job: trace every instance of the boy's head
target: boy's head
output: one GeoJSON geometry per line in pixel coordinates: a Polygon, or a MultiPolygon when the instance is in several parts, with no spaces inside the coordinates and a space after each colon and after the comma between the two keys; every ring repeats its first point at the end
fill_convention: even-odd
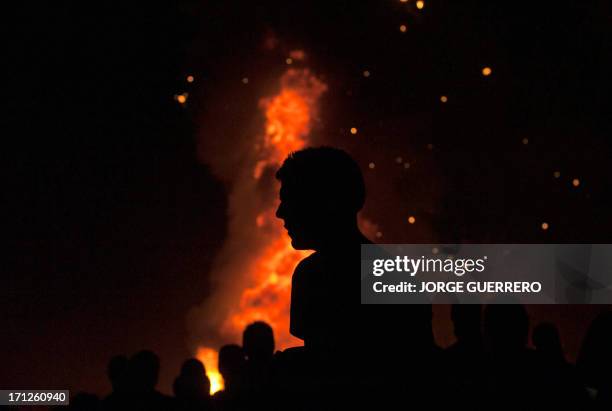
{"type": "Polygon", "coordinates": [[[262,321],[256,321],[246,327],[243,333],[243,348],[248,359],[251,360],[267,360],[273,356],[275,346],[273,329],[266,323],[262,321]]]}
{"type": "Polygon", "coordinates": [[[234,344],[229,344],[221,347],[218,356],[218,368],[226,384],[226,389],[228,383],[238,382],[244,370],[246,359],[242,347],[234,344]]]}
{"type": "Polygon", "coordinates": [[[342,230],[350,224],[355,222],[357,213],[363,206],[365,199],[365,187],[361,170],[355,161],[344,151],[329,147],[309,148],[292,153],[285,161],[276,174],[277,179],[281,182],[280,198],[281,202],[276,213],[277,217],[283,220],[295,249],[318,249],[334,231],[342,230]]]}

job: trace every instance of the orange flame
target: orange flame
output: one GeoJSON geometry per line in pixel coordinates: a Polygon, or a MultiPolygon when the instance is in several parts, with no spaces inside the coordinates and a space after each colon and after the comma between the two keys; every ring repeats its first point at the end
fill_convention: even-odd
{"type": "Polygon", "coordinates": [[[200,347],[196,353],[196,357],[205,364],[206,368],[206,373],[210,381],[210,390],[211,394],[212,394],[223,389],[224,387],[223,379],[221,375],[218,370],[218,354],[216,350],[209,348],[204,347],[200,347]]]}
{"type": "MultiPolygon", "coordinates": [[[[263,248],[263,252],[248,264],[248,274],[251,284],[243,289],[239,300],[233,310],[227,314],[222,326],[221,334],[238,338],[249,323],[260,320],[269,323],[275,331],[276,345],[279,350],[301,344],[300,340],[296,339],[289,334],[289,317],[291,282],[291,277],[297,263],[310,253],[296,251],[291,247],[290,240],[279,221],[273,216],[278,202],[272,200],[261,208],[254,223],[256,227],[267,234],[261,238],[271,238],[263,248]]],[[[281,91],[273,97],[261,99],[260,107],[264,112],[266,121],[263,136],[256,146],[259,151],[259,160],[254,167],[253,174],[256,179],[260,179],[264,170],[268,168],[278,168],[283,160],[293,151],[303,148],[307,143],[307,138],[317,117],[317,101],[328,87],[306,69],[289,69],[281,78],[281,91]]],[[[209,347],[199,347],[196,356],[205,363],[208,375],[211,381],[211,392],[213,393],[223,388],[223,383],[217,367],[217,351],[209,347]]]]}

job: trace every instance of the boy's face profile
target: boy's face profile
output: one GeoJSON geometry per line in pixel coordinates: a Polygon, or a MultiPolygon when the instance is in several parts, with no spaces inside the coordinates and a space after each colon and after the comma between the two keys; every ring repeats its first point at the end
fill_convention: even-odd
{"type": "Polygon", "coordinates": [[[326,248],[334,247],[340,242],[354,237],[358,231],[357,222],[357,212],[362,207],[365,194],[363,180],[359,167],[349,155],[341,150],[327,147],[309,148],[290,154],[276,174],[276,178],[281,182],[280,193],[280,202],[276,214],[277,218],[282,219],[295,249],[321,251],[326,248]]]}
{"type": "Polygon", "coordinates": [[[292,245],[296,250],[316,249],[321,240],[323,220],[321,213],[313,196],[296,189],[290,182],[283,182],[280,191],[280,203],[275,215],[283,220],[285,228],[290,236],[292,245]]]}

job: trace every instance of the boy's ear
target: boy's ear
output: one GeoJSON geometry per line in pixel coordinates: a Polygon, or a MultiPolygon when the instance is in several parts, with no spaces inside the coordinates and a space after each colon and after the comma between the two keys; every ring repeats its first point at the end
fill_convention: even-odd
{"type": "Polygon", "coordinates": [[[341,201],[340,201],[336,198],[327,197],[321,199],[320,204],[323,211],[327,214],[337,214],[342,211],[342,206],[341,201]]]}

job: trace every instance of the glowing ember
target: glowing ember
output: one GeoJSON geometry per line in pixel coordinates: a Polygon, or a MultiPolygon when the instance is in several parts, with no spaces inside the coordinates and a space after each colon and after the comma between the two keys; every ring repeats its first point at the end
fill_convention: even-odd
{"type": "MultiPolygon", "coordinates": [[[[289,319],[291,278],[295,265],[310,252],[297,252],[291,247],[290,240],[280,222],[274,215],[278,202],[277,198],[269,198],[265,204],[259,205],[251,223],[260,231],[257,239],[261,252],[245,265],[247,282],[238,294],[238,298],[221,323],[219,333],[230,342],[240,342],[242,332],[249,323],[259,320],[269,323],[275,331],[276,347],[282,349],[301,344],[300,340],[296,339],[289,334],[289,319]]],[[[314,121],[317,117],[317,101],[327,87],[306,69],[288,69],[281,79],[281,88],[278,95],[260,100],[260,106],[265,116],[264,132],[256,146],[259,151],[253,172],[256,181],[262,178],[265,170],[277,169],[288,154],[304,147],[314,121]]],[[[223,383],[217,367],[217,350],[207,347],[199,347],[196,356],[204,362],[210,379],[212,393],[222,389],[223,383]]],[[[252,213],[253,204],[241,204],[237,212],[244,211],[247,216],[252,213]]],[[[294,51],[296,58],[301,56],[294,51]]]]}

